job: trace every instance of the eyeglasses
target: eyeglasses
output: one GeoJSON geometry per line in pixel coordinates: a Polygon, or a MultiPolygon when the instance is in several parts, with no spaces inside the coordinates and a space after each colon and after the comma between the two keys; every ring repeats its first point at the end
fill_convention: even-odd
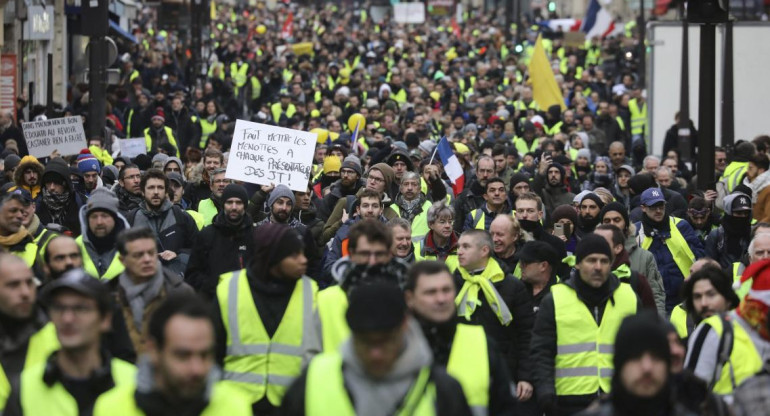
{"type": "Polygon", "coordinates": [[[68,311],[72,312],[76,317],[81,317],[95,310],[95,308],[91,306],[85,305],[65,305],[54,303],[49,308],[49,313],[52,315],[61,316],[65,315],[68,311]]]}
{"type": "Polygon", "coordinates": [[[368,175],[365,179],[370,180],[374,182],[375,183],[384,183],[386,179],[373,176],[368,175]]]}
{"type": "Polygon", "coordinates": [[[645,207],[649,210],[654,211],[664,211],[666,207],[666,205],[664,204],[658,204],[654,205],[645,207]]]}
{"type": "Polygon", "coordinates": [[[351,170],[341,170],[340,173],[341,176],[353,176],[357,174],[355,171],[351,170]]]}

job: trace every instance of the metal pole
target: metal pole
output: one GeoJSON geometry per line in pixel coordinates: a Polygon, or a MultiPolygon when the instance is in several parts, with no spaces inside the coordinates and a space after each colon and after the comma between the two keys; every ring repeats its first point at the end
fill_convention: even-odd
{"type": "Polygon", "coordinates": [[[644,0],[639,0],[639,25],[638,23],[640,37],[639,41],[640,53],[640,61],[638,71],[639,84],[643,89],[645,85],[646,57],[646,48],[645,44],[646,36],[645,17],[644,4],[644,0]]]}
{"type": "Polygon", "coordinates": [[[715,144],[715,80],[715,24],[703,24],[700,29],[699,98],[699,145],[697,175],[697,189],[707,190],[713,183],[715,179],[715,162],[714,158],[715,144]]]}
{"type": "Polygon", "coordinates": [[[692,158],[691,150],[691,140],[689,108],[689,25],[687,20],[685,3],[680,6],[682,21],[682,52],[681,60],[682,64],[681,69],[680,106],[678,129],[679,143],[678,147],[683,161],[690,162],[692,158]]]}
{"type": "Polygon", "coordinates": [[[734,79],[733,72],[733,23],[729,19],[726,24],[724,33],[723,80],[721,108],[721,133],[722,145],[728,148],[732,148],[735,139],[734,120],[734,96],[733,83],[734,79]]]}
{"type": "Polygon", "coordinates": [[[47,117],[53,117],[53,54],[49,53],[47,56],[47,76],[46,107],[47,117]]]}
{"type": "Polygon", "coordinates": [[[88,137],[103,136],[104,132],[105,122],[107,80],[107,62],[108,48],[107,43],[103,36],[91,36],[89,43],[89,98],[88,137]]]}

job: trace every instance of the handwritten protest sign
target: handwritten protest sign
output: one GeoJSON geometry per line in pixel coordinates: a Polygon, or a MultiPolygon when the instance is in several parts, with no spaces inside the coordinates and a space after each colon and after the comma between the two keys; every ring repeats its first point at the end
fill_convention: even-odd
{"type": "Polygon", "coordinates": [[[141,154],[146,153],[146,145],[145,138],[142,137],[138,138],[119,139],[120,155],[126,157],[133,158],[141,154]]]}
{"type": "Polygon", "coordinates": [[[316,143],[316,134],[312,133],[245,121],[237,120],[235,125],[232,144],[226,174],[226,178],[264,185],[277,184],[283,184],[296,191],[306,191],[312,169],[312,161],[316,143]]]}
{"type": "Polygon", "coordinates": [[[22,123],[22,128],[29,152],[29,154],[37,158],[49,157],[55,149],[60,155],[71,155],[78,154],[82,149],[87,147],[86,138],[80,115],[69,117],[22,123]]]}

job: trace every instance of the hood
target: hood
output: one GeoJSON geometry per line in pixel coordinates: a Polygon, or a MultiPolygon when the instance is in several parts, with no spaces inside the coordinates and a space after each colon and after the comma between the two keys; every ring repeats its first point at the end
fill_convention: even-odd
{"type": "Polygon", "coordinates": [[[414,163],[411,159],[409,155],[406,151],[401,149],[397,149],[388,156],[385,161],[391,168],[396,161],[400,161],[404,162],[407,166],[408,171],[414,171],[414,163]]]}
{"type": "Polygon", "coordinates": [[[756,177],[754,181],[748,184],[752,191],[752,195],[753,203],[756,203],[757,201],[758,194],[768,186],[770,185],[770,170],[768,170],[756,177]]]}
{"type": "Polygon", "coordinates": [[[170,162],[174,162],[178,164],[181,170],[181,174],[184,175],[185,170],[185,166],[179,158],[172,156],[167,158],[165,162],[163,164],[163,170],[165,171],[166,167],[170,162]]]}
{"type": "Polygon", "coordinates": [[[60,158],[55,158],[48,163],[41,178],[41,185],[45,184],[45,178],[51,175],[57,175],[60,177],[64,178],[70,192],[74,190],[72,181],[71,181],[69,168],[64,160],[60,158]]]}
{"type": "MultiPolygon", "coordinates": [[[[79,217],[81,233],[82,238],[84,243],[89,243],[87,228],[88,230],[88,223],[86,217],[86,213],[87,205],[83,205],[79,210],[79,217]]],[[[116,228],[119,222],[125,227],[122,229],[129,229],[131,226],[127,219],[119,212],[115,212],[116,213],[112,213],[117,217],[116,224],[116,228]]]]}
{"type": "Polygon", "coordinates": [[[39,177],[39,181],[38,186],[41,186],[42,178],[45,168],[37,159],[29,155],[22,158],[14,172],[13,179],[15,184],[20,185],[25,170],[30,167],[36,170],[39,177]]]}
{"type": "Polygon", "coordinates": [[[635,224],[631,223],[628,228],[628,231],[624,246],[625,250],[628,251],[629,255],[639,246],[636,239],[636,234],[637,230],[635,224]]]}

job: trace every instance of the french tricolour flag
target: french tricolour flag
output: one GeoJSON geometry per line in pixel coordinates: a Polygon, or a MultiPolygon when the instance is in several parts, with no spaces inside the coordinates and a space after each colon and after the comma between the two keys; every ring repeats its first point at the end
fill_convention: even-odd
{"type": "Polygon", "coordinates": [[[455,196],[462,192],[464,185],[464,171],[458,159],[454,153],[446,137],[442,137],[438,144],[437,149],[440,159],[444,167],[445,172],[450,180],[452,184],[453,191],[455,196]]]}
{"type": "Polygon", "coordinates": [[[615,23],[609,11],[603,6],[609,3],[607,0],[591,0],[587,9],[585,18],[583,19],[580,31],[586,33],[586,38],[590,39],[594,37],[601,37],[608,36],[616,32],[615,23]]]}

